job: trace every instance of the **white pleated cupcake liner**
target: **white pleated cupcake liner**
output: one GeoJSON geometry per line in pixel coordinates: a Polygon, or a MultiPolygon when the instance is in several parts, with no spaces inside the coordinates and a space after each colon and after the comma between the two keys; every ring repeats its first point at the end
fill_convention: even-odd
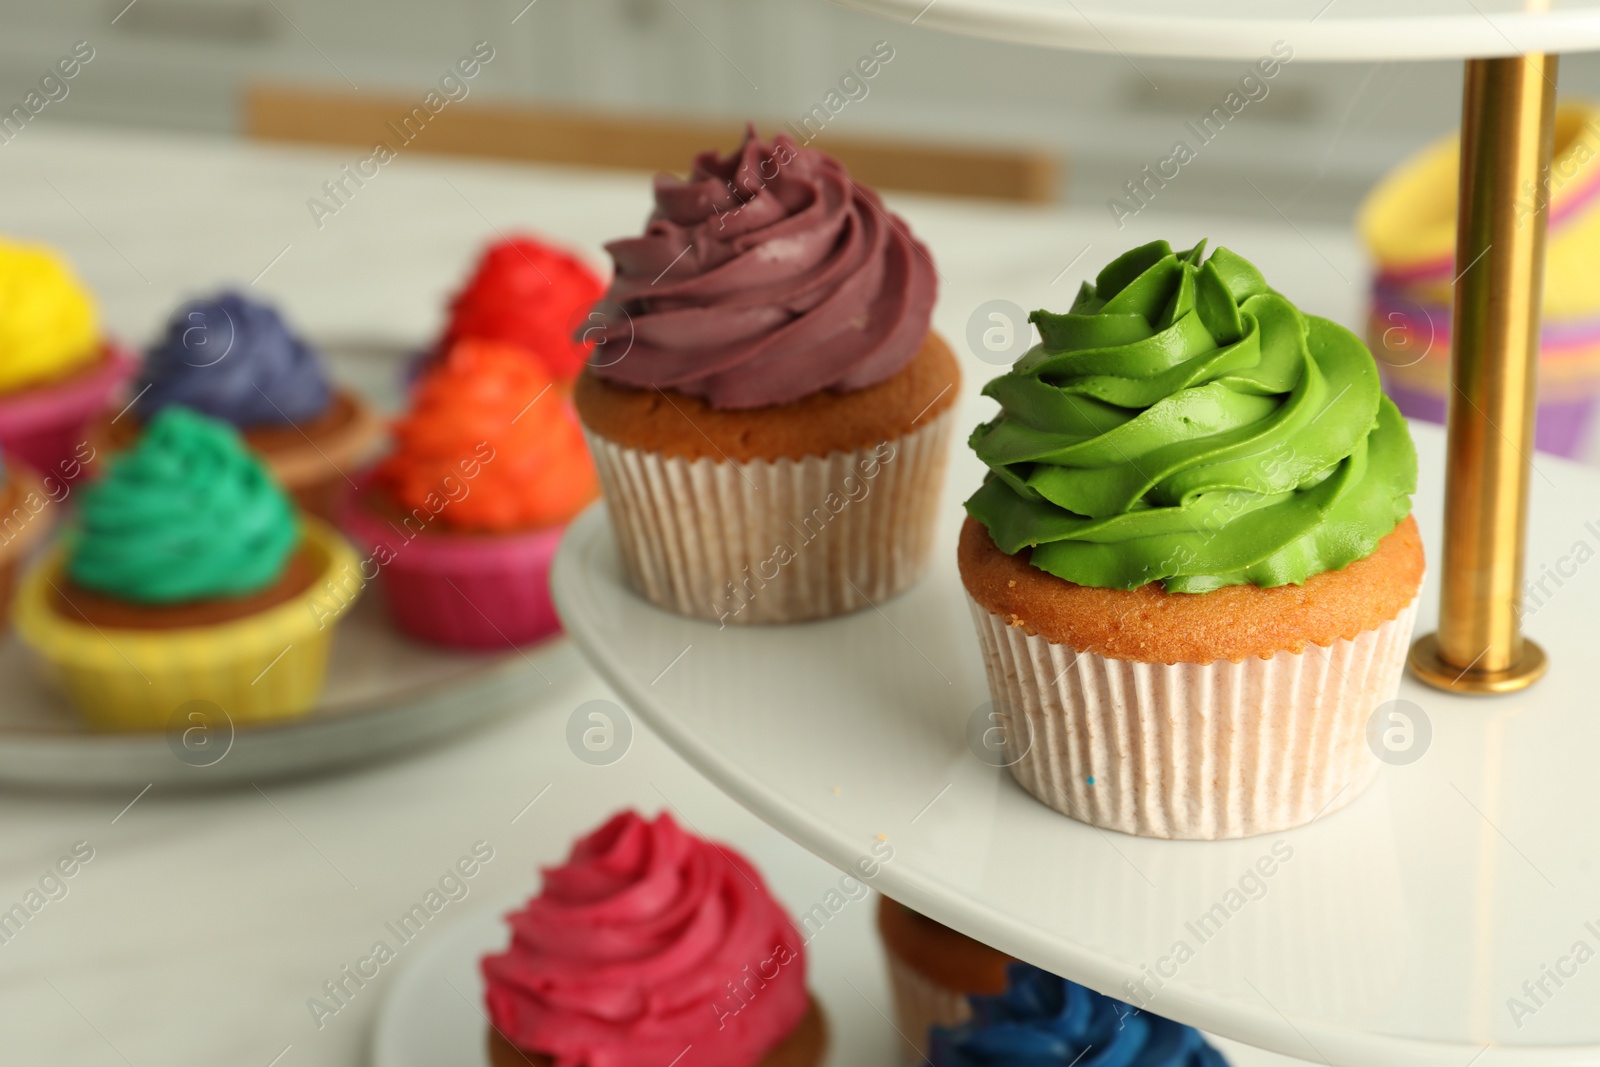
{"type": "Polygon", "coordinates": [[[1032,795],[1058,812],[1102,828],[1148,837],[1216,840],[1254,836],[1304,825],[1349,803],[1373,781],[1380,766],[1366,739],[1367,719],[1378,706],[1397,695],[1416,613],[1416,598],[1391,621],[1332,645],[1232,662],[1161,664],[1114,659],[1056,644],[1010,625],[969,598],[996,711],[1027,728],[1006,731],[1006,755],[1015,778],[1032,795]]]}
{"type": "Polygon", "coordinates": [[[937,983],[889,950],[886,954],[897,1027],[905,1041],[900,1042],[903,1060],[910,1067],[925,1063],[929,1045],[929,1031],[932,1026],[956,1027],[971,1017],[971,1007],[965,995],[937,983]],[[912,1042],[915,1047],[907,1045],[906,1041],[912,1042]]]}
{"type": "Polygon", "coordinates": [[[838,615],[881,603],[913,585],[929,567],[953,421],[953,409],[947,409],[919,429],[871,448],[793,459],[745,461],[691,460],[625,447],[585,429],[627,575],[634,590],[663,609],[727,624],[795,622],[838,615]]]}

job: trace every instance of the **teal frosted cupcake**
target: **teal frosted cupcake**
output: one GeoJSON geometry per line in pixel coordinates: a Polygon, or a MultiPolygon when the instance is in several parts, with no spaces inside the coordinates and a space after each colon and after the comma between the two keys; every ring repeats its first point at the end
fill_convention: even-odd
{"type": "Polygon", "coordinates": [[[177,406],[160,412],[132,449],[116,457],[105,476],[81,491],[78,514],[59,548],[24,578],[15,603],[17,630],[86,718],[97,727],[156,730],[193,700],[214,705],[236,722],[287,717],[309,711],[324,680],[332,627],[352,599],[343,592],[358,565],[354,552],[329,526],[299,514],[287,495],[229,426],[177,406]],[[337,576],[341,596],[324,595],[337,576]]]}

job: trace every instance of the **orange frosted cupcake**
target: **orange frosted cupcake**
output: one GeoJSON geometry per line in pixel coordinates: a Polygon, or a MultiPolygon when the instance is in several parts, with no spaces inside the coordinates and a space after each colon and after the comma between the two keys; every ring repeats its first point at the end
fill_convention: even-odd
{"type": "Polygon", "coordinates": [[[667,610],[726,623],[791,622],[854,611],[899,594],[921,577],[929,562],[960,372],[952,352],[929,328],[938,280],[927,251],[869,189],[852,180],[838,161],[781,135],[766,143],[751,130],[740,148],[726,157],[701,153],[687,179],[657,178],[654,213],[643,235],[607,245],[616,267],[593,354],[575,389],[575,401],[595,456],[626,573],[636,592],[667,610]]]}
{"type": "Polygon", "coordinates": [[[358,586],[379,577],[383,597],[396,623],[411,635],[440,644],[476,648],[496,648],[538,640],[559,630],[548,588],[549,566],[566,523],[598,494],[595,474],[567,398],[541,364],[513,345],[461,340],[417,383],[411,411],[394,425],[395,448],[346,495],[340,519],[349,533],[371,553],[351,582],[358,586]]]}

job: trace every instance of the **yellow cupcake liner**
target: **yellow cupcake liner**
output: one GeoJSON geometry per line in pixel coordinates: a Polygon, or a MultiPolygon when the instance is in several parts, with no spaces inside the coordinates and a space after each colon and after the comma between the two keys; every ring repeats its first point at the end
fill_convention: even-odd
{"type": "Polygon", "coordinates": [[[58,548],[23,578],[14,603],[14,620],[19,636],[92,727],[109,730],[162,730],[183,716],[182,707],[195,700],[213,704],[236,724],[293,718],[312,709],[326,675],[334,623],[354,599],[347,594],[326,595],[332,576],[357,572],[360,563],[353,548],[329,525],[304,516],[305,537],[323,566],[310,587],[294,598],[257,614],[211,626],[165,630],[142,630],[100,627],[64,617],[51,606],[52,584],[63,569],[63,555],[58,548]]]}
{"type": "MultiPolygon", "coordinates": [[[[1368,195],[1358,214],[1358,229],[1382,272],[1397,275],[1419,301],[1447,304],[1451,301],[1459,182],[1459,136],[1449,137],[1429,146],[1391,173],[1368,195]]],[[[1555,150],[1550,171],[1549,221],[1543,313],[1553,318],[1587,317],[1600,311],[1600,194],[1600,104],[1572,101],[1559,105],[1555,125],[1555,150]]],[[[1530,221],[1542,206],[1532,188],[1519,195],[1514,208],[1520,220],[1530,221]]]]}

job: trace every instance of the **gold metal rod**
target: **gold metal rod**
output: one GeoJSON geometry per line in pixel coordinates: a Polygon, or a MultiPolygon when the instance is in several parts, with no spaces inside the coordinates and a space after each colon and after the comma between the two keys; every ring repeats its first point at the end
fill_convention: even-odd
{"type": "Polygon", "coordinates": [[[1411,668],[1422,681],[1447,690],[1472,693],[1510,692],[1531,685],[1546,669],[1544,652],[1521,634],[1519,617],[1534,426],[1547,219],[1549,167],[1553,149],[1557,56],[1531,55],[1466,62],[1462,123],[1460,193],[1453,320],[1452,391],[1449,405],[1440,621],[1438,633],[1422,637],[1411,649],[1411,668]],[[1516,209],[1531,196],[1541,208],[1531,216],[1516,209]]]}

